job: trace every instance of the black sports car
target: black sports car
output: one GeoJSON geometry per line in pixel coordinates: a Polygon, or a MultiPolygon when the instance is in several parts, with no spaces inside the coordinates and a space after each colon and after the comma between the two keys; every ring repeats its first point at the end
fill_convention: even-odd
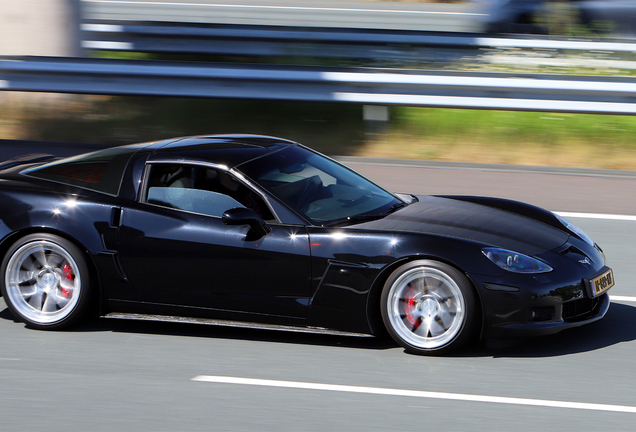
{"type": "Polygon", "coordinates": [[[57,329],[72,324],[92,309],[106,316],[164,320],[191,320],[230,325],[288,326],[310,330],[373,334],[388,332],[398,343],[413,353],[447,353],[473,338],[548,334],[601,319],[609,308],[608,290],[614,283],[612,271],[606,266],[603,252],[580,229],[551,212],[519,202],[493,198],[462,196],[418,196],[390,193],[350,169],[302,145],[278,138],[243,135],[221,135],[184,138],[119,147],[64,159],[37,154],[0,163],[0,241],[2,294],[13,315],[35,329],[57,329]]]}

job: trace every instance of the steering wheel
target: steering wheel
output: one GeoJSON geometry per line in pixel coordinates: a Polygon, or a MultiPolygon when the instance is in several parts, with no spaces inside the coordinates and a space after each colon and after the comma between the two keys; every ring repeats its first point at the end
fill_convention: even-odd
{"type": "Polygon", "coordinates": [[[302,211],[308,204],[314,201],[319,197],[318,193],[323,186],[322,181],[318,175],[315,175],[304,180],[306,183],[298,201],[298,209],[302,211]]]}

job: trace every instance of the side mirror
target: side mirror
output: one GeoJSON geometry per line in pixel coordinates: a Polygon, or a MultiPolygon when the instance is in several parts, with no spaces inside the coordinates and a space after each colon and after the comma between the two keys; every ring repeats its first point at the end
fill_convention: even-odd
{"type": "Polygon", "coordinates": [[[250,225],[250,230],[247,236],[248,241],[255,240],[260,238],[271,232],[271,228],[267,224],[260,216],[250,209],[242,207],[237,207],[225,211],[222,217],[222,220],[225,225],[250,225]]]}

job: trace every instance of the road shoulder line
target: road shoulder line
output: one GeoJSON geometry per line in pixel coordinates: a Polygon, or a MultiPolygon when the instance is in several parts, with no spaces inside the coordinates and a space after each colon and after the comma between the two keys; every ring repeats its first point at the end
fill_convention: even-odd
{"type": "Polygon", "coordinates": [[[611,220],[632,221],[636,221],[636,216],[628,215],[605,214],[591,213],[564,212],[563,212],[558,211],[554,212],[560,216],[568,218],[579,218],[596,219],[611,220]]]}
{"type": "Polygon", "coordinates": [[[388,166],[414,168],[483,171],[519,173],[527,173],[559,175],[616,178],[636,179],[636,171],[624,170],[560,167],[526,165],[498,164],[421,160],[397,159],[344,156],[332,156],[341,163],[378,166],[388,166]]]}

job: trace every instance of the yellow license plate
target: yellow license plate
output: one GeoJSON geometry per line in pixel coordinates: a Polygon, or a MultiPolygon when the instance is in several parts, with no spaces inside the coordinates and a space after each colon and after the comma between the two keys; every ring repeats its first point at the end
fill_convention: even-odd
{"type": "Polygon", "coordinates": [[[598,296],[613,287],[615,283],[612,269],[609,270],[600,275],[595,278],[591,279],[590,282],[593,294],[594,297],[598,296]]]}

